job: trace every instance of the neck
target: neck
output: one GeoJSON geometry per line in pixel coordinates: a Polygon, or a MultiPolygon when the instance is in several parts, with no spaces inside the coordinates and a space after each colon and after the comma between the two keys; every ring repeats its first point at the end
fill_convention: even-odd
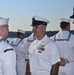
{"type": "Polygon", "coordinates": [[[69,31],[69,29],[62,29],[62,31],[69,31]]]}
{"type": "Polygon", "coordinates": [[[45,36],[45,32],[44,34],[42,34],[39,36],[37,36],[37,39],[40,40],[45,36]]]}

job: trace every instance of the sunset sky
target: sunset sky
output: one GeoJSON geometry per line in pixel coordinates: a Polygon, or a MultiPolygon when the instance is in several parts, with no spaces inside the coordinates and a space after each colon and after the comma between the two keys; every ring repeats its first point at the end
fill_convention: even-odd
{"type": "MultiPolygon", "coordinates": [[[[9,18],[10,18],[9,23],[9,30],[12,31],[17,31],[17,29],[21,29],[27,31],[31,31],[32,29],[33,28],[29,25],[31,25],[32,17],[32,16],[37,15],[47,18],[50,22],[47,27],[47,31],[51,31],[60,30],[59,23],[59,19],[62,18],[69,18],[69,15],[70,17],[73,13],[74,0],[0,0],[0,17],[9,18]]],[[[71,23],[71,30],[74,30],[74,24],[71,23]]]]}

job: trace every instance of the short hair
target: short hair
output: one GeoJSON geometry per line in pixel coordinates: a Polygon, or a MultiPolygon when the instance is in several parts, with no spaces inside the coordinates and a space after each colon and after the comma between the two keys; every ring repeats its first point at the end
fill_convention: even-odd
{"type": "Polygon", "coordinates": [[[60,25],[61,29],[66,29],[69,24],[70,26],[70,23],[64,22],[60,22],[60,25]]]}

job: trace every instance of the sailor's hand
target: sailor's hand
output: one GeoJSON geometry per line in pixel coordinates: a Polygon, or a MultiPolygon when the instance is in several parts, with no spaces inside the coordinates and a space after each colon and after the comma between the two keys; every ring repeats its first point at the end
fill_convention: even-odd
{"type": "Polygon", "coordinates": [[[61,59],[59,63],[60,65],[61,66],[65,66],[66,62],[64,58],[59,58],[61,59]]]}

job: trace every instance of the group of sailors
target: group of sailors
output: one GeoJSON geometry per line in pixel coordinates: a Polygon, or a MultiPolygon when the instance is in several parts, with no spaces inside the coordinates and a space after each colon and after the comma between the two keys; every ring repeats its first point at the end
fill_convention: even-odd
{"type": "Polygon", "coordinates": [[[26,32],[24,30],[18,29],[17,34],[17,38],[14,39],[11,43],[12,47],[15,49],[16,55],[16,67],[17,75],[25,75],[26,71],[26,66],[28,58],[28,50],[31,43],[32,42],[36,39],[36,35],[35,37],[33,32],[29,37],[26,38],[24,37],[26,32]]]}
{"type": "Polygon", "coordinates": [[[15,38],[9,45],[7,40],[4,40],[7,38],[9,29],[8,28],[8,23],[9,19],[8,18],[4,18],[0,17],[0,75],[31,75],[29,74],[34,75],[74,75],[74,36],[70,31],[70,24],[71,20],[68,18],[61,18],[60,21],[60,26],[61,30],[56,34],[54,36],[48,37],[46,33],[46,29],[48,22],[49,24],[49,20],[47,20],[47,19],[40,16],[33,16],[32,18],[32,22],[31,26],[33,27],[32,32],[33,32],[29,37],[25,38],[25,34],[26,32],[24,30],[20,29],[17,30],[17,38],[15,38]]]}

